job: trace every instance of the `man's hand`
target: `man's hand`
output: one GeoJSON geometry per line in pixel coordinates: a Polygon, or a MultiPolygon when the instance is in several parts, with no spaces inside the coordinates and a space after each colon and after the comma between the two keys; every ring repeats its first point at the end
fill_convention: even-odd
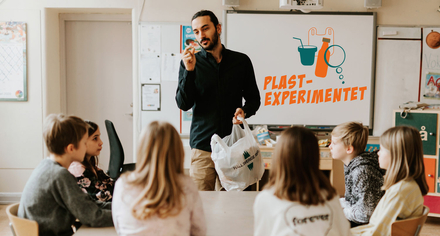
{"type": "Polygon", "coordinates": [[[195,52],[195,48],[191,46],[190,46],[186,48],[185,49],[181,57],[181,58],[184,63],[185,67],[187,71],[193,71],[195,67],[196,61],[195,52]]]}
{"type": "Polygon", "coordinates": [[[233,124],[242,124],[242,121],[238,120],[238,118],[239,116],[243,118],[243,119],[245,118],[245,114],[243,110],[241,108],[237,108],[233,118],[233,124]]]}

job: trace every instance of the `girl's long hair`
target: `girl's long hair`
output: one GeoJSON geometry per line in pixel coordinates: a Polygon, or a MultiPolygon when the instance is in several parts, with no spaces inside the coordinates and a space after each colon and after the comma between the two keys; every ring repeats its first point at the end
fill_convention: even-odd
{"type": "MultiPolygon", "coordinates": [[[[83,161],[82,163],[86,170],[88,170],[94,174],[96,178],[99,178],[97,173],[98,171],[98,157],[96,156],[92,156],[88,159],[86,153],[86,156],[83,161]]],[[[93,135],[97,130],[99,128],[97,124],[91,121],[86,120],[85,122],[88,124],[88,135],[89,137],[93,135]]]]}
{"type": "Polygon", "coordinates": [[[273,161],[268,183],[265,188],[274,188],[274,195],[281,199],[292,201],[297,201],[304,205],[317,205],[331,199],[336,196],[336,191],[331,185],[329,180],[319,168],[319,148],[317,139],[312,131],[303,127],[291,127],[283,132],[277,145],[274,152],[273,161]]]}
{"type": "Polygon", "coordinates": [[[154,121],[147,126],[143,131],[141,135],[137,156],[139,161],[136,164],[136,168],[133,172],[122,175],[128,184],[128,187],[138,187],[142,189],[141,193],[135,199],[132,204],[131,209],[133,216],[138,219],[143,220],[154,215],[163,218],[179,214],[183,207],[183,192],[181,187],[178,182],[178,175],[183,174],[183,169],[184,151],[180,136],[172,125],[166,122],[154,121]]]}
{"type": "Polygon", "coordinates": [[[416,128],[408,126],[397,126],[391,128],[384,132],[380,138],[381,145],[390,152],[391,159],[384,178],[384,184],[382,189],[386,190],[396,183],[402,180],[407,180],[414,179],[417,183],[423,195],[428,194],[428,187],[426,181],[423,159],[423,150],[421,138],[419,131],[416,128]]]}

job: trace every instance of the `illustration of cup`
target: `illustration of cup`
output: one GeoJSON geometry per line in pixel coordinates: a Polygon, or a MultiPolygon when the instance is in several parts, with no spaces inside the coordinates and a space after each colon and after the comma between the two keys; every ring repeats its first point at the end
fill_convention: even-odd
{"type": "Polygon", "coordinates": [[[300,57],[302,65],[306,66],[310,66],[314,64],[315,56],[316,50],[317,52],[317,47],[313,45],[303,45],[305,46],[300,46],[299,45],[298,50],[300,54],[300,57]]]}

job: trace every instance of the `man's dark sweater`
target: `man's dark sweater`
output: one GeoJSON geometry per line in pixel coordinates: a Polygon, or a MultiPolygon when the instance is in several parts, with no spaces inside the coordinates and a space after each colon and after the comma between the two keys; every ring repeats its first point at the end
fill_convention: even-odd
{"type": "Polygon", "coordinates": [[[78,187],[75,177],[66,169],[51,159],[44,159],[35,169],[26,184],[22,194],[18,212],[19,217],[37,221],[39,228],[39,235],[50,236],[54,235],[61,236],[74,234],[71,227],[75,222],[78,218],[82,224],[94,227],[98,227],[113,226],[111,211],[111,203],[94,202],[91,198],[78,187]]]}
{"type": "Polygon", "coordinates": [[[185,111],[193,108],[193,115],[190,134],[190,147],[206,151],[211,152],[210,142],[213,134],[217,134],[221,137],[231,134],[232,128],[232,119],[237,108],[242,108],[245,113],[247,118],[255,114],[261,104],[259,91],[256,83],[254,71],[251,61],[247,55],[237,52],[229,50],[223,47],[222,52],[222,59],[220,63],[217,63],[213,56],[202,48],[200,52],[195,54],[196,60],[195,71],[187,71],[182,61],[179,73],[179,81],[176,96],[177,107],[185,111]],[[246,102],[243,107],[243,97],[246,102]]]}

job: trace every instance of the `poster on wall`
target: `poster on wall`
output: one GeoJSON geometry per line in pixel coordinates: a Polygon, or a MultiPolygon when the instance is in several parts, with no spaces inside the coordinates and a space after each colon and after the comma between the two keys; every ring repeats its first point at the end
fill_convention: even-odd
{"type": "MultiPolygon", "coordinates": [[[[191,26],[185,25],[181,25],[181,54],[188,47],[190,46],[194,48],[195,52],[199,52],[201,49],[201,47],[197,41],[191,26]]],[[[189,134],[192,120],[192,109],[191,109],[187,111],[180,111],[180,133],[183,134],[189,134]]],[[[180,64],[180,59],[179,61],[179,66],[180,64]]]]}
{"type": "Polygon", "coordinates": [[[422,82],[421,91],[420,91],[423,96],[421,98],[421,102],[432,103],[438,103],[440,99],[440,34],[440,28],[423,28],[423,35],[422,42],[423,40],[422,53],[422,82]]]}
{"type": "Polygon", "coordinates": [[[26,62],[26,22],[17,22],[9,21],[7,22],[0,22],[0,101],[27,101],[27,85],[26,62]]]}
{"type": "Polygon", "coordinates": [[[142,111],[160,111],[161,109],[161,105],[160,96],[161,98],[160,84],[142,84],[142,101],[141,99],[142,105],[142,111]]]}

